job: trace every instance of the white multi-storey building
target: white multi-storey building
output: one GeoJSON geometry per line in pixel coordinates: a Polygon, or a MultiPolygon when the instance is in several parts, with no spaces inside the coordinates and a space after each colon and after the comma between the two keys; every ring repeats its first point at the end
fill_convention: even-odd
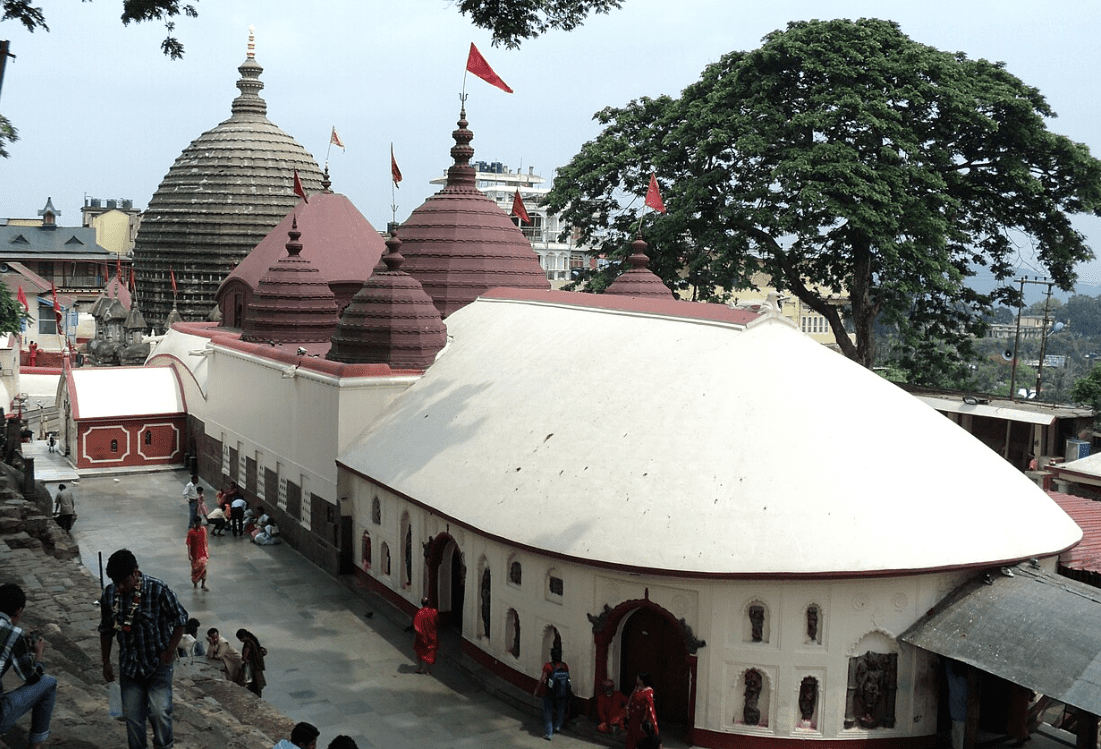
{"type": "MultiPolygon", "coordinates": [[[[478,188],[497,203],[505,212],[511,214],[515,192],[519,190],[531,223],[523,223],[513,216],[513,221],[519,226],[537,254],[549,281],[562,283],[572,279],[572,270],[587,266],[591,250],[576,243],[571,236],[568,242],[559,241],[562,226],[558,216],[548,214],[541,204],[550,189],[544,178],[534,173],[534,167],[529,167],[526,173],[520,169],[513,171],[500,162],[475,161],[471,164],[477,169],[476,182],[478,188]]],[[[447,180],[446,174],[430,181],[435,185],[445,185],[447,180]]]]}

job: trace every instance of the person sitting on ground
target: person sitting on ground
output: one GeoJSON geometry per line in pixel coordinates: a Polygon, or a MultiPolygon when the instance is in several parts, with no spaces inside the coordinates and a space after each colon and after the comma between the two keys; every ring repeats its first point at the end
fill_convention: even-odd
{"type": "Polygon", "coordinates": [[[42,749],[50,736],[50,723],[56,699],[57,679],[44,674],[39,664],[46,642],[39,637],[25,635],[19,624],[25,609],[26,595],[18,585],[7,583],[0,587],[0,676],[12,666],[24,684],[5,694],[0,686],[0,732],[5,734],[13,728],[17,720],[29,710],[32,714],[28,745],[29,749],[42,749]]]}
{"type": "Polygon", "coordinates": [[[187,647],[193,644],[194,647],[193,654],[202,657],[205,653],[203,642],[199,637],[198,631],[200,626],[199,620],[191,616],[185,626],[184,632],[178,652],[178,656],[182,659],[188,655],[187,647]]]}
{"type": "Polygon", "coordinates": [[[615,733],[625,728],[627,697],[615,688],[613,679],[605,679],[602,683],[602,692],[597,697],[597,711],[599,722],[597,730],[605,733],[610,732],[615,733]]]}
{"type": "Polygon", "coordinates": [[[350,737],[346,735],[339,735],[332,740],[328,746],[328,749],[358,749],[356,742],[350,737]]]}
{"type": "Polygon", "coordinates": [[[219,629],[209,628],[207,635],[207,650],[206,657],[213,660],[222,660],[228,681],[236,682],[243,662],[241,656],[228,641],[220,637],[219,629]]]}
{"type": "Polygon", "coordinates": [[[304,722],[300,722],[294,726],[289,740],[283,739],[274,746],[273,749],[316,749],[318,739],[320,732],[316,727],[311,724],[304,722]]]}

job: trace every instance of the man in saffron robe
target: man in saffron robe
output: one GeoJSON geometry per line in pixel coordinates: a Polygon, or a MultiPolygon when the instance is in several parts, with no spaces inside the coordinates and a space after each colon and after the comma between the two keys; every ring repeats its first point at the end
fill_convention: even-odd
{"type": "Polygon", "coordinates": [[[421,608],[414,617],[413,624],[415,635],[414,648],[418,663],[417,673],[423,673],[430,674],[431,665],[434,664],[439,646],[438,635],[438,611],[430,606],[428,597],[423,597],[421,603],[421,608]]]}

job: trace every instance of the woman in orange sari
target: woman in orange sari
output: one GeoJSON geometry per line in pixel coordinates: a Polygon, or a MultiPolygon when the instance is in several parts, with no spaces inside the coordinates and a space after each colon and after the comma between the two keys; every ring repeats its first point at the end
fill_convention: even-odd
{"type": "Polygon", "coordinates": [[[192,524],[185,539],[188,550],[188,555],[191,565],[191,577],[194,587],[198,587],[201,581],[202,590],[209,590],[206,584],[207,576],[207,567],[209,556],[206,531],[201,524],[201,519],[196,519],[192,524]]]}

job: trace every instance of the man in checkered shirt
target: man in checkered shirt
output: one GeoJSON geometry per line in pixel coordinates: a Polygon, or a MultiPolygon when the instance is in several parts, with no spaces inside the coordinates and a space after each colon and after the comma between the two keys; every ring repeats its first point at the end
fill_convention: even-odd
{"type": "Polygon", "coordinates": [[[26,602],[25,592],[17,585],[9,583],[0,586],[0,678],[12,667],[24,684],[5,694],[0,686],[0,734],[6,734],[21,716],[31,710],[32,716],[28,744],[29,749],[41,749],[50,735],[50,723],[56,698],[57,681],[53,676],[44,675],[39,663],[46,643],[40,638],[27,636],[19,626],[26,602]]]}
{"type": "Polygon", "coordinates": [[[146,720],[152,725],[155,749],[170,749],[173,744],[172,717],[172,686],[174,658],[188,619],[188,614],[175,595],[162,580],[141,574],[134,554],[125,548],[112,553],[105,570],[113,582],[107,586],[101,598],[101,622],[99,626],[104,679],[109,683],[115,676],[111,660],[112,643],[117,638],[119,646],[119,676],[129,749],[147,749],[146,720]]]}

